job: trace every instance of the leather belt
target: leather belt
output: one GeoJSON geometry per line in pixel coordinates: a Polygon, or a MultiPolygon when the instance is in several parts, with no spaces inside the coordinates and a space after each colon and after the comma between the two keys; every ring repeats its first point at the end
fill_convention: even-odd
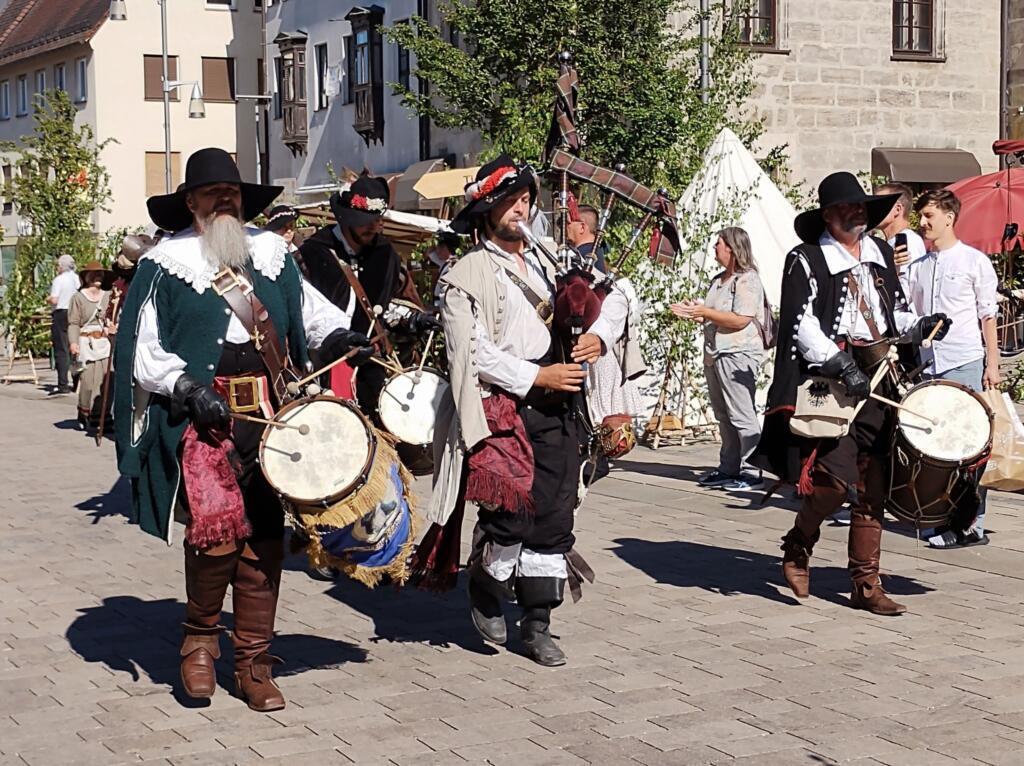
{"type": "Polygon", "coordinates": [[[286,394],[284,374],[289,365],[287,352],[269,316],[268,310],[255,294],[252,283],[242,275],[226,267],[213,278],[212,287],[216,294],[224,299],[250,336],[269,374],[271,387],[275,394],[278,402],[283,402],[286,394]]]}
{"type": "Polygon", "coordinates": [[[92,331],[86,332],[82,331],[84,332],[80,332],[80,337],[87,337],[95,339],[100,339],[106,336],[104,334],[102,331],[92,331]]]}
{"type": "Polygon", "coordinates": [[[259,373],[233,376],[218,376],[214,378],[213,384],[214,390],[224,398],[232,412],[239,413],[246,413],[261,412],[267,417],[272,417],[273,411],[269,398],[268,377],[259,373]]]}

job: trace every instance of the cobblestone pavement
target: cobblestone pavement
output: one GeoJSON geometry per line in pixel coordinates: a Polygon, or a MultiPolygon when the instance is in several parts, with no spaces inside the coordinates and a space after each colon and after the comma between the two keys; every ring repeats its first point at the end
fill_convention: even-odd
{"type": "Polygon", "coordinates": [[[597,487],[578,520],[579,547],[599,574],[582,602],[557,610],[555,627],[570,661],[564,669],[541,669],[512,650],[486,648],[470,628],[463,591],[445,596],[312,580],[297,557],[287,563],[275,647],[288,708],[276,714],[255,714],[230,695],[229,650],[220,671],[222,687],[208,706],[175,697],[182,594],[181,553],[126,524],[127,487],[117,479],[110,442],[99,448],[73,427],[73,399],[45,399],[25,384],[0,389],[0,537],[0,764],[334,764],[744,764],[1024,764],[1024,529],[1016,496],[990,494],[991,546],[944,552],[929,551],[895,531],[884,536],[886,585],[910,610],[903,618],[877,618],[846,607],[845,527],[827,526],[814,560],[811,600],[800,605],[787,595],[779,571],[778,538],[791,521],[792,503],[756,508],[753,496],[700,490],[693,478],[711,462],[713,446],[636,451],[597,487]]]}

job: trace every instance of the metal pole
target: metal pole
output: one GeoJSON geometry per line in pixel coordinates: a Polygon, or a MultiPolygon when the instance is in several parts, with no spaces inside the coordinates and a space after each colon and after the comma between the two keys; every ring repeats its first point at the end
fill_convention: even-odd
{"type": "Polygon", "coordinates": [[[710,0],[700,0],[700,23],[699,27],[700,43],[700,79],[701,99],[703,103],[708,104],[710,96],[710,6],[710,0]]]}
{"type": "Polygon", "coordinates": [[[263,183],[262,178],[261,155],[260,130],[260,116],[261,102],[258,100],[254,100],[255,128],[255,141],[256,155],[255,159],[256,177],[256,183],[263,183]]]}
{"type": "Polygon", "coordinates": [[[163,87],[164,122],[165,154],[165,193],[169,194],[172,190],[172,175],[170,121],[170,91],[168,87],[169,77],[169,66],[167,34],[166,0],[158,0],[161,8],[162,61],[163,87]]]}

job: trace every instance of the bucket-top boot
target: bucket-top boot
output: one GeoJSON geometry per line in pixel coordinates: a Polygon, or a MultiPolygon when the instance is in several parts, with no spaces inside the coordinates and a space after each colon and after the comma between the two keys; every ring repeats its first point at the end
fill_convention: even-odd
{"type": "Polygon", "coordinates": [[[226,591],[235,573],[240,549],[221,555],[209,555],[185,544],[186,620],[183,624],[184,638],[180,651],[181,659],[180,677],[186,694],[193,698],[204,699],[212,697],[216,689],[215,661],[220,657],[219,637],[223,630],[219,623],[226,591]]]}
{"type": "Polygon", "coordinates": [[[274,627],[283,560],[283,540],[248,542],[239,561],[233,585],[235,668],[236,695],[246,701],[250,708],[259,712],[271,712],[285,707],[285,698],[273,680],[271,669],[280,660],[269,653],[274,627]]]}

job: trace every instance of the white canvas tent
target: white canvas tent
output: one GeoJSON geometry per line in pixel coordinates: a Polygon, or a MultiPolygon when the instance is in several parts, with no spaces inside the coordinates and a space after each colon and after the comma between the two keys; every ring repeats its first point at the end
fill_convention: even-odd
{"type": "MultiPolygon", "coordinates": [[[[702,168],[681,197],[677,207],[681,221],[680,232],[686,232],[686,216],[696,215],[708,220],[723,220],[722,225],[737,225],[746,230],[750,237],[755,261],[759,269],[769,302],[776,307],[779,303],[782,273],[785,256],[799,241],[793,229],[796,210],[758,164],[753,156],[732,131],[725,127],[706,152],[702,168]]],[[[712,239],[704,250],[703,262],[695,255],[693,267],[703,269],[708,278],[720,269],[715,260],[712,239]]]]}

